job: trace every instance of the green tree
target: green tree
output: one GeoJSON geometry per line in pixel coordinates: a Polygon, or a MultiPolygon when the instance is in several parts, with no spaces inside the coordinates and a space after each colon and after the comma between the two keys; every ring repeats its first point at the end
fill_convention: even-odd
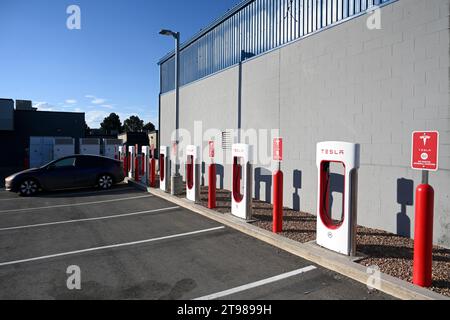
{"type": "Polygon", "coordinates": [[[120,120],[120,118],[116,113],[112,113],[107,117],[105,118],[101,124],[101,125],[102,130],[107,134],[111,134],[114,130],[120,133],[122,128],[122,124],[120,120]]]}
{"type": "Polygon", "coordinates": [[[145,124],[143,128],[144,131],[151,132],[155,131],[155,125],[153,123],[149,122],[150,123],[145,124]]]}
{"type": "Polygon", "coordinates": [[[124,132],[142,132],[144,127],[144,121],[142,120],[137,116],[131,116],[130,118],[124,121],[124,127],[123,125],[124,132]]]}

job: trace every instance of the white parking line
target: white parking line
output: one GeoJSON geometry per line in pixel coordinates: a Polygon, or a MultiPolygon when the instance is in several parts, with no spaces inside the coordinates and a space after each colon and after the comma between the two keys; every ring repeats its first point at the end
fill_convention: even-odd
{"type": "Polygon", "coordinates": [[[313,266],[310,266],[300,269],[287,273],[263,280],[248,284],[238,287],[224,291],[202,297],[193,300],[211,300],[218,299],[223,297],[228,296],[251,289],[262,286],[296,276],[317,269],[317,268],[313,266]]]}
{"type": "Polygon", "coordinates": [[[174,206],[176,207],[171,207],[152,210],[132,213],[108,216],[91,218],[72,220],[60,221],[48,223],[37,224],[21,226],[2,228],[0,228],[0,232],[4,231],[8,231],[26,229],[41,227],[60,225],[66,224],[86,222],[96,221],[103,220],[119,218],[134,216],[142,215],[174,210],[181,208],[178,206],[174,206]]]}
{"type": "Polygon", "coordinates": [[[89,202],[71,204],[61,205],[48,206],[42,207],[28,208],[5,210],[0,211],[0,214],[13,213],[27,211],[31,211],[47,209],[59,208],[68,207],[78,206],[91,205],[98,204],[115,202],[131,200],[146,198],[155,197],[152,195],[143,195],[145,196],[141,196],[124,198],[108,200],[89,202]]]}
{"type": "Polygon", "coordinates": [[[139,241],[120,244],[105,246],[98,247],[80,250],[62,253],[44,256],[27,259],[13,261],[0,263],[0,267],[20,264],[28,262],[31,262],[60,257],[85,253],[109,249],[119,248],[124,247],[137,245],[155,242],[165,240],[178,238],[205,233],[221,230],[226,228],[223,226],[219,227],[201,230],[180,234],[179,234],[139,241]]]}
{"type": "Polygon", "coordinates": [[[81,196],[92,195],[94,196],[98,194],[109,193],[114,193],[120,191],[135,190],[134,188],[128,187],[124,187],[115,189],[107,190],[100,190],[96,191],[84,192],[62,193],[58,193],[46,195],[46,194],[41,197],[35,198],[37,197],[20,197],[4,199],[0,199],[0,202],[19,200],[25,200],[46,199],[59,199],[70,196],[81,196]]]}

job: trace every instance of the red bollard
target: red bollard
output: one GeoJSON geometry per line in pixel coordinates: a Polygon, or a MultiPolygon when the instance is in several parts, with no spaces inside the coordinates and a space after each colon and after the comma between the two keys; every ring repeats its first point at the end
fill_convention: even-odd
{"type": "Polygon", "coordinates": [[[137,182],[139,181],[139,159],[138,155],[136,155],[135,160],[134,172],[135,174],[134,180],[137,182]]]}
{"type": "Polygon", "coordinates": [[[154,188],[156,187],[156,162],[154,158],[152,158],[151,161],[151,168],[150,179],[151,187],[154,188]]]}
{"type": "Polygon", "coordinates": [[[123,164],[124,174],[126,178],[128,175],[128,158],[125,154],[123,164]]]}
{"type": "Polygon", "coordinates": [[[212,163],[209,167],[209,174],[208,172],[209,177],[209,181],[208,186],[209,184],[208,197],[208,208],[210,209],[214,209],[217,207],[216,200],[216,178],[217,180],[216,173],[216,165],[212,163]]]}
{"type": "Polygon", "coordinates": [[[273,176],[274,183],[273,198],[274,196],[273,205],[273,233],[281,233],[283,230],[283,172],[280,170],[275,172],[273,176]]]}
{"type": "Polygon", "coordinates": [[[417,187],[416,194],[415,230],[414,253],[414,262],[413,283],[419,286],[428,288],[432,285],[433,233],[434,207],[434,190],[430,185],[422,184],[417,187]]]}

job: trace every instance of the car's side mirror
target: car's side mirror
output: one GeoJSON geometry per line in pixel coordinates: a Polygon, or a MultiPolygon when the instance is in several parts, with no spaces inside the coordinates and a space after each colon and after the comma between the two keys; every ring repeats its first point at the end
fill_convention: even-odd
{"type": "Polygon", "coordinates": [[[47,168],[48,171],[54,170],[56,167],[53,163],[51,166],[50,164],[47,168]]]}

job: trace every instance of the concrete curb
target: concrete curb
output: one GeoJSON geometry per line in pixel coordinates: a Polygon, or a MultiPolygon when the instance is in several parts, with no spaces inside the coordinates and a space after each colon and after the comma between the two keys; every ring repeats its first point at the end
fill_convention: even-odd
{"type": "MultiPolygon", "coordinates": [[[[152,189],[128,179],[128,183],[140,190],[145,191],[180,206],[248,235],[295,255],[310,261],[325,268],[367,285],[371,279],[371,275],[367,273],[367,268],[352,261],[352,259],[329,251],[318,246],[312,243],[303,244],[259,228],[253,225],[249,224],[230,215],[225,215],[193,203],[185,199],[177,198],[158,189],[152,189]]],[[[382,273],[379,286],[373,286],[380,291],[403,300],[450,300],[449,298],[424,288],[418,287],[410,283],[382,273]]]]}

